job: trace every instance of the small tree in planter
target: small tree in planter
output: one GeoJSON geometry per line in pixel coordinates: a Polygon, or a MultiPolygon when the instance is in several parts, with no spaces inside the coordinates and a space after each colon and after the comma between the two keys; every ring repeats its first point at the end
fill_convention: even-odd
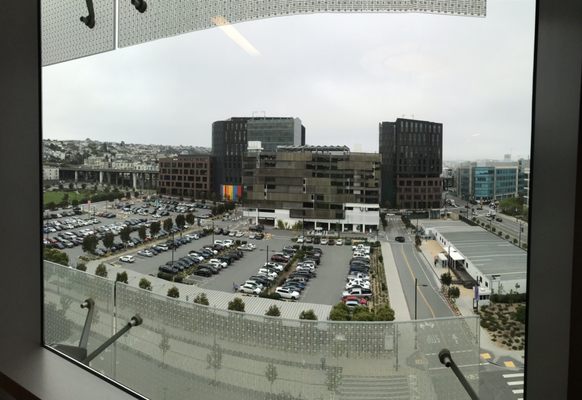
{"type": "Polygon", "coordinates": [[[139,287],[146,290],[152,290],[152,286],[150,281],[144,277],[145,278],[141,278],[139,282],[139,287]]]}
{"type": "Polygon", "coordinates": [[[127,284],[128,282],[128,275],[126,271],[122,271],[124,272],[118,272],[116,278],[116,282],[119,282],[127,284]]]}
{"type": "Polygon", "coordinates": [[[233,300],[228,303],[228,310],[243,312],[245,312],[245,304],[241,298],[237,297],[236,296],[233,300]]]}
{"type": "Polygon", "coordinates": [[[450,286],[452,283],[452,277],[450,273],[448,272],[441,274],[441,283],[446,286],[450,286]]]}
{"type": "Polygon", "coordinates": [[[278,317],[282,314],[281,313],[279,309],[276,305],[271,305],[265,314],[267,316],[278,317]]]}
{"type": "Polygon", "coordinates": [[[209,302],[207,297],[205,293],[199,293],[195,298],[193,302],[197,304],[199,304],[209,306],[209,302]]]}
{"type": "Polygon", "coordinates": [[[305,310],[300,313],[299,318],[299,319],[304,320],[317,320],[317,317],[312,309],[308,310],[305,310]]]}
{"type": "Polygon", "coordinates": [[[102,264],[99,264],[95,271],[95,275],[105,278],[107,277],[108,273],[105,264],[101,263],[102,264]]]}
{"type": "Polygon", "coordinates": [[[451,286],[448,291],[448,295],[450,299],[451,299],[453,303],[457,300],[456,299],[460,297],[460,292],[459,288],[455,286],[451,286]]]}
{"type": "Polygon", "coordinates": [[[173,286],[172,288],[168,289],[167,296],[173,298],[179,298],[180,296],[179,290],[177,287],[173,286]]]}

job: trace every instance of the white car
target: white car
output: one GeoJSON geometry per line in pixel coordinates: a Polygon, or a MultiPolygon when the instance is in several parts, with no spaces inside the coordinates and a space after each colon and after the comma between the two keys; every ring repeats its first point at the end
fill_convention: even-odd
{"type": "Polygon", "coordinates": [[[304,238],[305,237],[301,236],[299,238],[298,236],[297,243],[304,243],[304,238]]]}
{"type": "Polygon", "coordinates": [[[263,275],[270,279],[270,280],[275,279],[278,275],[277,273],[264,268],[260,268],[262,269],[259,269],[257,274],[259,275],[263,275]]]}
{"type": "Polygon", "coordinates": [[[326,238],[322,238],[320,242],[321,245],[326,245],[328,244],[328,240],[326,238]]]}
{"type": "Polygon", "coordinates": [[[312,266],[304,265],[300,265],[296,267],[296,271],[303,271],[314,272],[315,268],[312,266]]]}
{"type": "Polygon", "coordinates": [[[227,240],[224,240],[222,244],[225,246],[230,248],[234,243],[234,241],[230,239],[225,239],[227,240]]]}
{"type": "Polygon", "coordinates": [[[343,240],[341,239],[337,239],[336,241],[336,245],[341,246],[343,245],[343,240]]]}
{"type": "Polygon", "coordinates": [[[298,299],[300,295],[299,292],[291,290],[292,289],[281,287],[277,287],[275,291],[275,293],[279,294],[282,298],[296,300],[298,299]]]}
{"type": "Polygon", "coordinates": [[[261,290],[256,284],[245,283],[245,284],[239,287],[238,291],[244,293],[252,294],[256,294],[256,295],[260,294],[261,290]]]}
{"type": "Polygon", "coordinates": [[[227,268],[228,264],[217,259],[212,259],[208,260],[208,262],[209,264],[214,265],[223,269],[226,268],[227,268]]]}
{"type": "Polygon", "coordinates": [[[141,250],[137,252],[137,254],[142,256],[149,257],[153,257],[154,254],[151,251],[147,250],[141,250]]]}
{"type": "Polygon", "coordinates": [[[130,255],[120,256],[119,260],[123,262],[131,263],[135,262],[135,260],[134,256],[130,255]]]}
{"type": "Polygon", "coordinates": [[[265,287],[262,284],[253,280],[246,280],[243,285],[252,285],[256,286],[260,289],[262,290],[265,287]]]}
{"type": "Polygon", "coordinates": [[[222,241],[224,240],[215,240],[214,243],[214,245],[218,244],[219,245],[225,246],[224,242],[222,241]]]}
{"type": "Polygon", "coordinates": [[[235,235],[237,237],[241,237],[243,236],[243,232],[237,231],[235,235]]]}
{"type": "Polygon", "coordinates": [[[358,280],[354,280],[349,282],[345,285],[345,289],[348,290],[357,287],[368,289],[370,289],[370,282],[368,281],[358,280]]]}
{"type": "Polygon", "coordinates": [[[248,237],[250,238],[248,239],[255,239],[255,232],[250,232],[248,237]]]}
{"type": "Polygon", "coordinates": [[[264,264],[264,267],[269,267],[274,269],[280,272],[284,270],[284,267],[280,264],[275,263],[271,262],[268,262],[264,264]]]}

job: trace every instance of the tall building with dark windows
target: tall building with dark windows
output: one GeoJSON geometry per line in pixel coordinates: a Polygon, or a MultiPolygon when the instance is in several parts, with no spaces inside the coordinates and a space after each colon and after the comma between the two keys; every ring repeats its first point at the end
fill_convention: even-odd
{"type": "Polygon", "coordinates": [[[187,197],[195,199],[205,199],[209,197],[211,188],[212,178],[212,156],[200,154],[201,155],[180,155],[176,157],[166,158],[159,159],[159,193],[163,195],[187,197]]]}
{"type": "Polygon", "coordinates": [[[441,207],[442,187],[442,124],[433,122],[399,118],[394,122],[380,122],[379,127],[379,151],[382,156],[382,180],[381,199],[382,205],[391,208],[420,209],[441,207]]]}
{"type": "Polygon", "coordinates": [[[249,141],[261,142],[261,147],[267,151],[275,151],[278,146],[293,146],[305,144],[305,129],[299,118],[283,117],[234,117],[227,120],[217,121],[212,124],[212,150],[215,160],[213,191],[218,194],[225,193],[224,187],[232,187],[230,191],[237,192],[242,182],[242,174],[243,156],[247,149],[249,141]]]}

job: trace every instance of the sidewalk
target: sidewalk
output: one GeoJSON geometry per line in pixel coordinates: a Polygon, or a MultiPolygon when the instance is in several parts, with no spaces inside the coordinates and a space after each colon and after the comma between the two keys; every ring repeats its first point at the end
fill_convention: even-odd
{"type": "Polygon", "coordinates": [[[400,281],[399,275],[393,255],[391,247],[389,243],[382,241],[381,244],[383,261],[387,284],[388,293],[391,307],[395,312],[395,321],[410,321],[411,319],[410,314],[400,281]]]}

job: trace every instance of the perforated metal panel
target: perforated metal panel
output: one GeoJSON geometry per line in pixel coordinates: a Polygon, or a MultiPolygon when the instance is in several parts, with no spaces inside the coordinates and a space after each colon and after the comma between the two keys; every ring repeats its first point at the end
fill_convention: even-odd
{"type": "Polygon", "coordinates": [[[43,66],[62,62],[115,49],[115,0],[93,0],[95,15],[95,26],[91,29],[80,21],[80,17],[89,15],[85,0],[41,0],[41,27],[42,61],[43,66]]]}
{"type": "Polygon", "coordinates": [[[140,13],[127,1],[119,2],[119,48],[184,33],[211,28],[224,23],[233,23],[280,16],[316,13],[428,13],[469,16],[486,16],[486,0],[147,0],[148,7],[144,13],[140,13]]]}

